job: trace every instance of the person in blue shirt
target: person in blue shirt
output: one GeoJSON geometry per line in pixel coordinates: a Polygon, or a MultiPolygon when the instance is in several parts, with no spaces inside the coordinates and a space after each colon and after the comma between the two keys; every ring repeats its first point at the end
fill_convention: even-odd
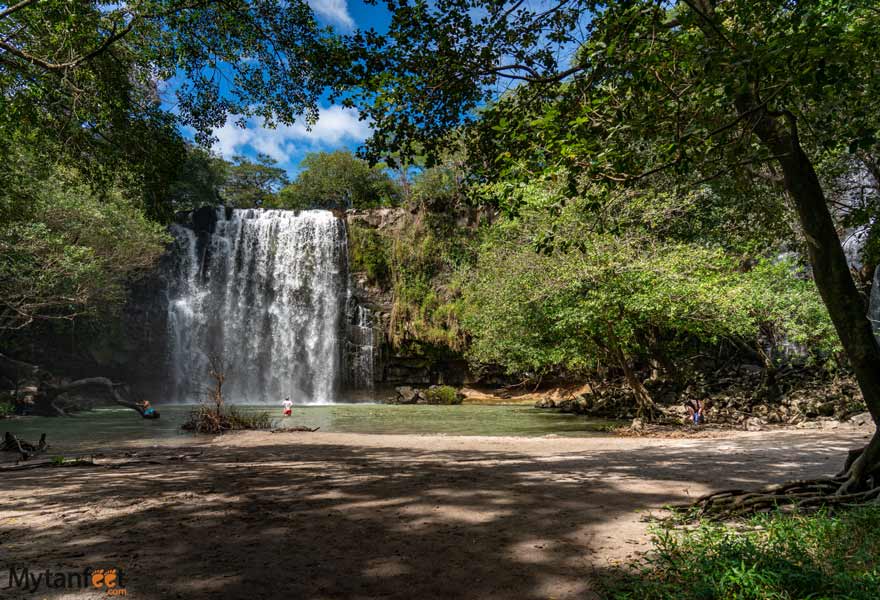
{"type": "Polygon", "coordinates": [[[157,414],[154,408],[153,408],[148,400],[143,400],[142,404],[143,408],[142,415],[145,418],[156,418],[157,414]]]}

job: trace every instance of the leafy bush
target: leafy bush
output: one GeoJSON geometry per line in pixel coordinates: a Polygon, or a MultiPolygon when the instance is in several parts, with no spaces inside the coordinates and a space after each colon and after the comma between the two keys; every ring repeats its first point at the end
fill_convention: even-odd
{"type": "Polygon", "coordinates": [[[0,402],[0,419],[4,418],[8,418],[14,414],[14,404],[7,402],[0,402]]]}
{"type": "Polygon", "coordinates": [[[348,227],[349,256],[350,270],[365,273],[369,282],[384,289],[390,286],[390,269],[389,258],[390,240],[384,237],[376,230],[354,224],[348,227]]]}
{"type": "Polygon", "coordinates": [[[466,346],[466,335],[460,321],[461,307],[461,290],[457,277],[458,271],[472,262],[474,258],[476,231],[457,226],[453,216],[420,212],[412,223],[408,224],[394,241],[391,258],[394,298],[389,327],[390,341],[394,347],[415,354],[459,354],[466,346]]]}
{"type": "Polygon", "coordinates": [[[452,405],[461,404],[462,398],[454,387],[441,385],[442,386],[432,386],[423,392],[427,400],[428,404],[437,405],[452,405]]]}
{"type": "Polygon", "coordinates": [[[0,328],[22,328],[37,320],[97,314],[108,307],[120,307],[125,298],[126,284],[131,277],[151,268],[162,253],[169,238],[161,225],[148,219],[142,209],[112,186],[96,192],[75,170],[56,168],[41,181],[25,179],[0,188],[0,328]]]}
{"type": "Polygon", "coordinates": [[[400,188],[389,176],[385,168],[379,165],[373,166],[347,151],[340,150],[332,152],[308,153],[300,165],[301,170],[294,182],[280,190],[274,202],[278,208],[299,209],[323,208],[328,209],[364,209],[398,204],[400,200],[400,188]]]}
{"type": "Polygon", "coordinates": [[[274,427],[274,423],[268,412],[249,413],[240,411],[237,407],[223,404],[218,405],[209,403],[203,403],[192,409],[185,423],[181,426],[183,430],[198,433],[216,434],[238,430],[266,430],[274,427]]]}
{"type": "Polygon", "coordinates": [[[641,563],[616,573],[605,582],[607,596],[616,600],[695,600],[700,599],[735,600],[765,600],[828,599],[868,600],[876,598],[880,583],[880,507],[865,507],[835,514],[790,515],[776,514],[755,517],[743,527],[704,523],[694,530],[684,531],[661,528],[655,531],[655,549],[641,563]]]}
{"type": "Polygon", "coordinates": [[[525,212],[519,219],[499,222],[485,239],[464,289],[464,324],[473,341],[468,353],[472,362],[501,364],[511,373],[539,373],[556,370],[583,371],[607,364],[620,365],[652,356],[654,339],[661,336],[670,342],[692,340],[712,346],[724,338],[753,349],[769,337],[827,355],[836,349],[836,338],[827,313],[812,282],[800,276],[794,262],[758,258],[745,268],[741,257],[718,245],[661,238],[637,225],[607,233],[593,223],[585,200],[570,203],[554,217],[543,211],[525,212]],[[549,244],[544,237],[549,230],[554,234],[549,244]]]}

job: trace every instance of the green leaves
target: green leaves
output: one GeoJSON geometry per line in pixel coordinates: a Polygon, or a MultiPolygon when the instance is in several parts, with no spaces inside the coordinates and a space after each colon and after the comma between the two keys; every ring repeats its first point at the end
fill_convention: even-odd
{"type": "Polygon", "coordinates": [[[382,166],[371,166],[365,161],[356,157],[347,151],[340,150],[332,152],[309,153],[301,163],[302,170],[293,183],[281,189],[275,202],[277,207],[295,209],[326,208],[346,209],[351,208],[363,209],[384,206],[391,206],[399,203],[401,193],[396,183],[391,179],[382,166]]]}
{"type": "MultiPolygon", "coordinates": [[[[715,345],[722,339],[736,340],[752,348],[765,343],[806,345],[820,357],[836,350],[834,331],[812,283],[799,277],[796,267],[791,262],[762,260],[750,269],[742,269],[741,258],[705,241],[677,241],[642,229],[632,222],[605,234],[596,227],[603,213],[585,209],[585,201],[576,200],[563,207],[554,218],[541,208],[525,209],[518,220],[499,222],[484,242],[476,265],[470,270],[465,289],[465,327],[473,338],[469,356],[473,361],[500,364],[516,374],[561,370],[587,370],[614,359],[616,346],[631,357],[651,357],[657,332],[668,342],[679,340],[715,345]]],[[[617,198],[607,203],[627,204],[632,199],[617,198]]]]}
{"type": "Polygon", "coordinates": [[[45,177],[23,180],[0,190],[0,215],[4,220],[0,232],[0,329],[24,328],[36,320],[69,319],[118,307],[124,299],[125,285],[129,278],[152,266],[164,249],[169,238],[160,225],[148,220],[140,210],[116,190],[109,189],[98,195],[85,183],[78,172],[56,168],[45,177]]]}

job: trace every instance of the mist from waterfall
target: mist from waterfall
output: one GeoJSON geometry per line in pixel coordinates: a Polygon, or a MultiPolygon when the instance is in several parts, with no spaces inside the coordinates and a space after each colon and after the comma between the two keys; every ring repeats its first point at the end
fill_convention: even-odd
{"type": "Polygon", "coordinates": [[[228,211],[220,207],[212,233],[197,233],[188,227],[175,225],[170,228],[175,239],[173,272],[169,288],[168,309],[169,370],[177,401],[197,400],[208,379],[210,357],[221,357],[226,369],[224,396],[237,403],[276,403],[289,396],[296,403],[331,403],[337,396],[342,369],[347,289],[347,242],[344,222],[328,211],[315,210],[298,212],[260,209],[239,209],[228,211]]]}

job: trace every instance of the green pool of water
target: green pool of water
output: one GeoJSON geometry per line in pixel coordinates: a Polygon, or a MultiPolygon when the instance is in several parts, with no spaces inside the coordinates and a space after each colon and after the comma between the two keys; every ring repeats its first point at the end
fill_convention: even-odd
{"type": "MultiPolygon", "coordinates": [[[[291,417],[282,417],[280,407],[267,407],[278,427],[308,426],[319,427],[321,432],[341,432],[375,434],[433,434],[491,436],[541,436],[551,434],[566,436],[582,436],[599,435],[613,423],[521,406],[442,406],[355,404],[296,406],[291,417]]],[[[116,442],[184,439],[192,435],[180,431],[180,426],[192,407],[183,405],[160,405],[161,419],[145,420],[129,409],[117,408],[98,409],[68,417],[21,417],[0,421],[0,432],[9,431],[28,440],[36,440],[45,431],[52,446],[70,448],[81,446],[105,445],[116,442]]],[[[248,411],[268,410],[264,405],[239,407],[248,411]]]]}

